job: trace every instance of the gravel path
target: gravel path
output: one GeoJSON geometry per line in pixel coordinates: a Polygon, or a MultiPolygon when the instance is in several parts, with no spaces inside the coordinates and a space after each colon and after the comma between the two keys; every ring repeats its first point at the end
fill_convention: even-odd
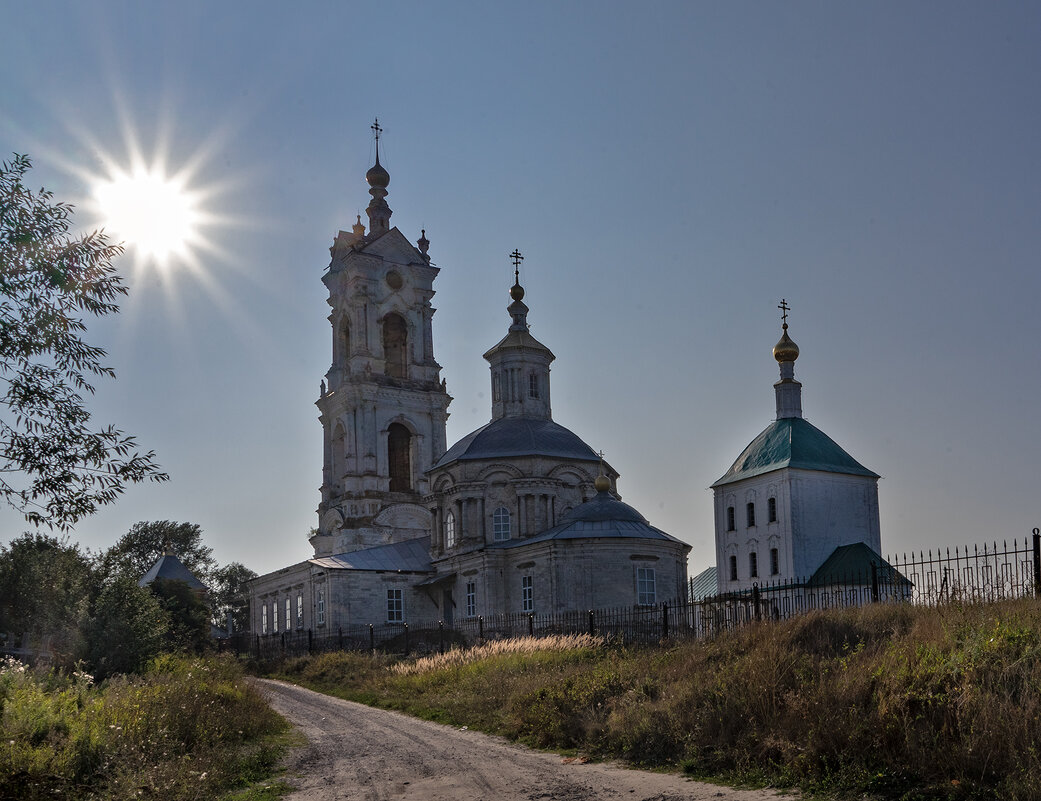
{"type": "Polygon", "coordinates": [[[633,801],[770,801],[780,796],[770,791],[733,790],[688,780],[678,776],[627,769],[609,764],[584,764],[512,744],[503,739],[348,702],[282,682],[258,680],[272,707],[298,727],[307,738],[307,744],[290,754],[288,767],[299,789],[288,797],[293,801],[307,801],[407,799],[411,801],[592,801],[596,799],[629,799],[633,801]]]}

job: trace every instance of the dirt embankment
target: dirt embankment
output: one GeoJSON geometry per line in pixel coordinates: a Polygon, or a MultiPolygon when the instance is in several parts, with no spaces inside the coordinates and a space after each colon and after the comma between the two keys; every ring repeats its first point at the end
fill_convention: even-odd
{"type": "Polygon", "coordinates": [[[627,769],[608,764],[587,764],[528,749],[481,733],[450,727],[333,698],[282,682],[261,680],[260,685],[274,708],[302,731],[308,743],[290,756],[289,766],[299,789],[289,797],[295,801],[405,799],[415,801],[592,801],[600,799],[625,799],[639,801],[771,801],[780,795],[769,791],[733,790],[688,780],[678,776],[627,769]]]}

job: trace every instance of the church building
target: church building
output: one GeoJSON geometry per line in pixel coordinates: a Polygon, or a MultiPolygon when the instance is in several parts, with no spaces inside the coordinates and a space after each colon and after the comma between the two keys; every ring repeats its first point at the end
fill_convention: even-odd
{"type": "Polygon", "coordinates": [[[780,379],[775,384],[776,419],[745,448],[726,473],[713,484],[716,556],[716,566],[694,580],[706,591],[710,572],[714,572],[716,594],[748,591],[755,585],[822,587],[826,585],[869,582],[872,562],[892,577],[896,573],[879,555],[881,549],[877,474],[860,464],[833,440],[802,417],[802,385],[794,378],[794,367],[801,351],[788,334],[787,303],[782,300],[783,321],[782,334],[772,353],[780,368],[780,379]]]}
{"type": "Polygon", "coordinates": [[[368,228],[360,221],[335,237],[324,282],[329,291],[332,361],[316,402],[324,434],[323,471],[317,530],[310,539],[315,557],[257,578],[252,582],[251,609],[253,632],[263,635],[310,629],[321,635],[354,624],[446,621],[511,612],[544,613],[619,606],[650,606],[684,596],[689,545],[657,529],[617,496],[617,473],[576,434],[552,420],[550,370],[555,355],[530,333],[519,275],[520,252],[513,252],[515,271],[506,335],[483,355],[490,366],[492,421],[448,448],[445,428],[450,400],[435,357],[432,330],[434,283],[440,269],[432,263],[425,230],[414,245],[391,222],[387,200],[390,176],[379,160],[379,128],[376,124],[376,163],[365,175],[369,185],[368,228]]]}

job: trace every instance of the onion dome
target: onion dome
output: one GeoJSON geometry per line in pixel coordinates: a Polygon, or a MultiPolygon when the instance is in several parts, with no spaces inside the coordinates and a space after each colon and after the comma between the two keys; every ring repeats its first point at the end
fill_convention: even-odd
{"type": "Polygon", "coordinates": [[[794,362],[798,357],[800,352],[798,346],[789,336],[787,332],[788,325],[784,323],[782,336],[773,349],[773,356],[777,362],[794,362]]]}
{"type": "Polygon", "coordinates": [[[595,480],[594,485],[597,492],[607,492],[610,488],[610,479],[606,476],[600,473],[595,480]]]}
{"type": "Polygon", "coordinates": [[[516,301],[520,301],[524,298],[525,292],[522,286],[517,282],[511,287],[510,291],[510,295],[512,299],[516,301]]]}
{"type": "Polygon", "coordinates": [[[374,188],[386,189],[390,182],[390,178],[389,174],[379,161],[379,156],[377,151],[375,164],[367,172],[365,177],[369,185],[374,188]]]}

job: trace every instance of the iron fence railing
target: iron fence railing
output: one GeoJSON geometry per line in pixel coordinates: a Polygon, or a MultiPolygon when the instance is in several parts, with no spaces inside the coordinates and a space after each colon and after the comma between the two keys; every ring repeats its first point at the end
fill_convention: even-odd
{"type": "Polygon", "coordinates": [[[755,620],[784,619],[813,610],[888,602],[934,605],[953,602],[986,602],[1041,595],[1041,533],[1036,528],[1032,539],[985,545],[892,557],[859,572],[814,579],[757,583],[741,591],[694,599],[692,580],[686,597],[655,605],[554,613],[512,613],[473,617],[455,621],[431,620],[353,625],[322,634],[300,629],[269,635],[235,634],[223,646],[245,656],[266,660],[338,650],[428,653],[494,640],[523,636],[587,633],[627,643],[655,643],[708,636],[755,620]]]}

